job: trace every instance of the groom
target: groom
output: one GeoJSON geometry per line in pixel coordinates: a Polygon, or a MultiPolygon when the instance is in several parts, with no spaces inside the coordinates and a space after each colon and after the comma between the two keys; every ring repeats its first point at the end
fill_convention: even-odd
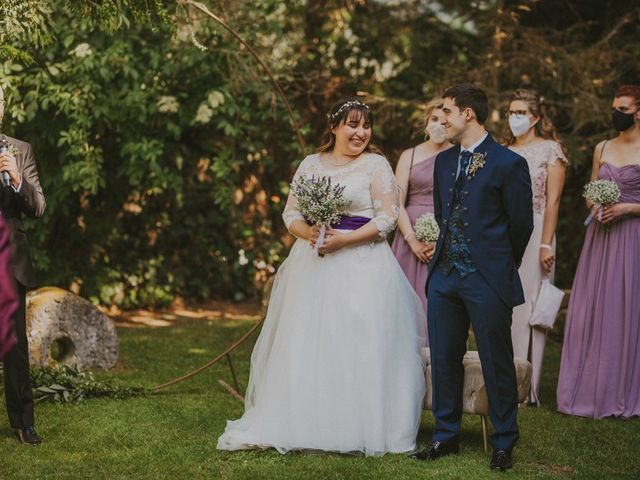
{"type": "Polygon", "coordinates": [[[464,371],[462,360],[466,350],[469,325],[473,326],[489,402],[489,414],[494,430],[490,440],[494,449],[490,468],[503,471],[512,467],[511,451],[519,436],[517,421],[517,388],[510,331],[512,307],[524,302],[523,290],[517,271],[533,228],[532,197],[529,169],[525,159],[495,142],[483,126],[488,114],[488,100],[483,90],[472,84],[461,84],[449,88],[443,95],[445,116],[443,124],[447,131],[447,138],[459,144],[439,154],[436,160],[434,175],[434,213],[441,230],[427,280],[428,320],[433,386],[433,412],[435,419],[435,430],[429,447],[413,455],[418,460],[431,460],[460,451],[458,442],[462,412],[463,377],[464,371]]]}

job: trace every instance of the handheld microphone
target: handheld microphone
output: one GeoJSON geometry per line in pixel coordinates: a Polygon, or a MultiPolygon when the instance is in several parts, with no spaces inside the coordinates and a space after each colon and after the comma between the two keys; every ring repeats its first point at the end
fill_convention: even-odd
{"type": "MultiPolygon", "coordinates": [[[[9,147],[8,140],[4,134],[0,139],[0,154],[5,153],[9,151],[9,147]]],[[[11,185],[11,179],[9,173],[4,169],[1,173],[2,185],[6,187],[11,185]]]]}

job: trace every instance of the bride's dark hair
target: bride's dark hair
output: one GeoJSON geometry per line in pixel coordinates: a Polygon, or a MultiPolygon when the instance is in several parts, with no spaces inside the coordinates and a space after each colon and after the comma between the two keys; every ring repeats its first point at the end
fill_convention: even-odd
{"type": "Polygon", "coordinates": [[[371,142],[373,138],[373,115],[368,105],[367,105],[356,97],[346,97],[334,103],[331,107],[327,116],[327,125],[323,135],[322,144],[316,151],[320,153],[331,151],[335,145],[335,134],[331,131],[341,124],[351,120],[358,122],[364,117],[365,124],[369,125],[372,130],[372,136],[370,140],[363,151],[373,153],[382,154],[380,150],[375,146],[371,142]]]}

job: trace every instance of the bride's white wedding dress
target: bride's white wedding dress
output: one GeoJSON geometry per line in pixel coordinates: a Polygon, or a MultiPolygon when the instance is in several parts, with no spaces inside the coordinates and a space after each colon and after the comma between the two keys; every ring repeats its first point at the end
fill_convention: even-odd
{"type": "MultiPolygon", "coordinates": [[[[298,238],[276,275],[265,322],[251,357],[251,370],[244,415],[238,420],[229,422],[216,447],[227,450],[274,447],[280,452],[303,449],[342,452],[360,451],[368,455],[381,455],[387,452],[405,452],[414,450],[422,409],[424,379],[421,347],[425,341],[422,323],[422,306],[384,238],[395,228],[398,212],[398,195],[392,170],[384,157],[367,153],[342,168],[326,168],[317,154],[306,157],[295,174],[327,176],[345,187],[344,196],[351,201],[349,216],[371,217],[380,232],[380,241],[343,249],[320,258],[307,241],[298,238]]],[[[295,219],[302,219],[294,197],[290,195],[283,216],[288,228],[295,219]]]]}

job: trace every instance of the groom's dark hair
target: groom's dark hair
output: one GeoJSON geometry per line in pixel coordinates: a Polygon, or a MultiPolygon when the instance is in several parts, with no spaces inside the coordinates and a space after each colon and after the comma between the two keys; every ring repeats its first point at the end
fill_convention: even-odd
{"type": "Polygon", "coordinates": [[[488,116],[488,98],[485,92],[477,85],[470,83],[461,83],[453,86],[447,89],[442,96],[444,98],[452,98],[456,106],[461,110],[468,108],[472,109],[475,114],[477,121],[483,126],[488,116]]]}

